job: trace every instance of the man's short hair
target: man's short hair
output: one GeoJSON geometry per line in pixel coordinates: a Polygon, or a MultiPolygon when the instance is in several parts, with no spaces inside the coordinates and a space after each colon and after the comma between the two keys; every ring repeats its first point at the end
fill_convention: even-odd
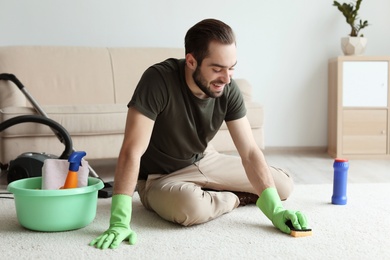
{"type": "Polygon", "coordinates": [[[189,29],[186,34],[185,39],[185,54],[191,53],[194,57],[200,66],[203,60],[203,59],[209,55],[209,46],[210,42],[216,41],[216,42],[228,45],[236,43],[234,32],[230,26],[226,24],[221,21],[214,19],[206,19],[199,22],[189,29]]]}

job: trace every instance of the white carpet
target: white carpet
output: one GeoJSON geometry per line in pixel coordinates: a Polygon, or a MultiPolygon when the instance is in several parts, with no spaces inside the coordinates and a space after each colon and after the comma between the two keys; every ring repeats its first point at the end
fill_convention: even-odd
{"type": "Polygon", "coordinates": [[[228,214],[205,224],[186,228],[164,221],[152,212],[145,210],[136,195],[134,199],[132,227],[138,234],[138,242],[134,247],[124,243],[116,250],[101,250],[88,246],[89,242],[107,228],[109,219],[110,199],[99,199],[96,219],[89,226],[75,231],[52,233],[33,232],[22,228],[17,221],[13,199],[0,199],[0,259],[147,259],[390,259],[390,210],[389,205],[390,184],[348,184],[348,204],[344,206],[331,205],[332,185],[297,185],[292,197],[283,203],[287,209],[298,209],[306,213],[310,221],[310,226],[313,230],[313,237],[294,238],[276,230],[255,205],[241,207],[228,214]]]}

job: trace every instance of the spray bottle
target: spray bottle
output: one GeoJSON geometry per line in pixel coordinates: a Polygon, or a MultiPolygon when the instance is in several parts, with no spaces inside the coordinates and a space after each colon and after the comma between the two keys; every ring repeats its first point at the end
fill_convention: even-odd
{"type": "Polygon", "coordinates": [[[78,184],[78,175],[77,173],[79,169],[79,166],[81,166],[81,162],[82,158],[86,155],[86,152],[82,151],[75,151],[69,156],[68,161],[70,163],[69,168],[68,174],[64,185],[61,189],[77,188],[78,184]]]}

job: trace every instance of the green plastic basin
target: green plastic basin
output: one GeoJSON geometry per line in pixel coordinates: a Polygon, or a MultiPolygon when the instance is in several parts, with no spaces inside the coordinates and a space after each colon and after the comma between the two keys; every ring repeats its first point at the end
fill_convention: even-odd
{"type": "Polygon", "coordinates": [[[16,212],[19,223],[24,227],[31,230],[48,232],[65,231],[77,229],[87,226],[93,221],[96,215],[97,205],[98,191],[104,187],[103,182],[99,179],[91,177],[88,178],[88,185],[85,187],[71,189],[51,190],[41,190],[42,177],[36,177],[23,179],[11,182],[8,186],[7,190],[14,194],[16,212]]]}

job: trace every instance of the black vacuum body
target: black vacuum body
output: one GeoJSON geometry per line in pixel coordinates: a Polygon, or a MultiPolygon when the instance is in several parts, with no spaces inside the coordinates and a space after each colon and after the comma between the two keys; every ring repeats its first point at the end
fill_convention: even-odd
{"type": "Polygon", "coordinates": [[[29,122],[43,124],[49,126],[61,139],[65,145],[65,148],[63,152],[60,156],[57,156],[45,153],[30,152],[26,152],[20,155],[15,159],[10,161],[8,169],[7,179],[8,183],[20,179],[31,177],[37,177],[42,176],[42,169],[44,161],[45,160],[50,158],[55,159],[67,159],[73,151],[72,145],[72,141],[70,135],[64,127],[58,123],[48,118],[42,116],[36,115],[24,115],[22,116],[17,116],[0,123],[0,132],[12,126],[17,124],[29,122]]]}
{"type": "Polygon", "coordinates": [[[8,170],[7,179],[8,183],[17,180],[32,177],[38,177],[42,176],[42,169],[44,162],[44,160],[49,159],[58,159],[58,156],[53,155],[44,153],[27,152],[20,155],[15,159],[10,161],[8,170]]]}

